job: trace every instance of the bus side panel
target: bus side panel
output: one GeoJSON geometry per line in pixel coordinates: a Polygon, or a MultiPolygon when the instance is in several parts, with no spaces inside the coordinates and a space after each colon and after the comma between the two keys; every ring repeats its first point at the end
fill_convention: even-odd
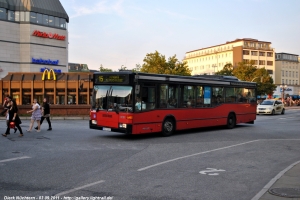
{"type": "Polygon", "coordinates": [[[161,130],[161,123],[149,123],[145,124],[137,124],[132,127],[134,127],[132,131],[132,134],[141,134],[150,133],[161,132],[162,128],[161,130]]]}

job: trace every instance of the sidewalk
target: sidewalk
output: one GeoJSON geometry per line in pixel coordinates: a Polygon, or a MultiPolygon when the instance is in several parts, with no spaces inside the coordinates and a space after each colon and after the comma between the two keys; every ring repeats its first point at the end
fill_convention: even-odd
{"type": "MultiPolygon", "coordinates": [[[[50,120],[88,120],[91,118],[88,116],[50,116],[50,120]]],[[[31,116],[20,116],[20,119],[23,120],[31,120],[31,116]]],[[[5,117],[1,117],[0,120],[6,120],[5,117]]]]}
{"type": "Polygon", "coordinates": [[[252,200],[296,200],[300,200],[300,161],[298,161],[287,168],[281,172],[266,185],[252,200]]]}

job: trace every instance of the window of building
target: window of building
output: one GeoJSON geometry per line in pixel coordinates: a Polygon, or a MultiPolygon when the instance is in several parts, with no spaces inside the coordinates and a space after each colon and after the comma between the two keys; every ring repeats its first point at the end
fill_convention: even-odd
{"type": "Polygon", "coordinates": [[[273,53],[271,52],[267,52],[267,57],[272,57],[273,55],[273,53]]]}
{"type": "Polygon", "coordinates": [[[284,70],[282,70],[282,77],[284,77],[284,70]]]}
{"type": "Polygon", "coordinates": [[[20,22],[24,22],[25,20],[25,12],[21,11],[19,12],[20,16],[20,22]]]}
{"type": "Polygon", "coordinates": [[[30,21],[30,12],[25,12],[25,21],[28,22],[30,21]]]}
{"type": "Polygon", "coordinates": [[[49,21],[49,19],[48,15],[43,15],[43,23],[44,25],[48,25],[49,21]]]}
{"type": "Polygon", "coordinates": [[[286,85],[288,83],[288,79],[286,79],[286,85]]]}
{"type": "Polygon", "coordinates": [[[8,20],[11,21],[15,21],[15,12],[13,11],[8,10],[8,20]]]}
{"type": "Polygon", "coordinates": [[[282,79],[282,84],[284,84],[284,79],[282,79]]]}
{"type": "Polygon", "coordinates": [[[273,61],[267,61],[267,65],[272,66],[273,65],[273,61]]]}
{"type": "Polygon", "coordinates": [[[43,15],[38,13],[37,14],[37,22],[35,23],[42,24],[43,22],[43,15]]]}
{"type": "Polygon", "coordinates": [[[296,85],[298,85],[298,80],[296,80],[296,85]]]}
{"type": "Polygon", "coordinates": [[[56,104],[60,104],[64,105],[65,104],[64,99],[65,101],[65,96],[63,95],[57,95],[56,98],[56,104]]]}
{"type": "Polygon", "coordinates": [[[292,75],[293,78],[295,74],[293,70],[292,75]]]}
{"type": "Polygon", "coordinates": [[[252,60],[252,61],[254,65],[258,65],[258,60],[252,60]]]}
{"type": "Polygon", "coordinates": [[[37,14],[34,12],[30,12],[30,22],[33,23],[37,23],[37,14]]]}
{"type": "Polygon", "coordinates": [[[273,70],[267,70],[268,74],[272,75],[273,74],[273,70]]]}
{"type": "Polygon", "coordinates": [[[6,19],[6,9],[2,8],[0,8],[0,19],[6,19]]]}
{"type": "Polygon", "coordinates": [[[62,28],[66,28],[66,20],[62,18],[60,18],[60,27],[62,28]]]}
{"type": "Polygon", "coordinates": [[[298,78],[298,72],[296,72],[296,78],[298,78]]]}
{"type": "Polygon", "coordinates": [[[15,11],[15,21],[20,21],[20,12],[19,11],[15,11]]]}
{"type": "Polygon", "coordinates": [[[291,80],[289,80],[289,85],[291,85],[291,80]]]}
{"type": "Polygon", "coordinates": [[[265,56],[265,52],[259,52],[259,56],[265,56]]]}
{"type": "Polygon", "coordinates": [[[289,71],[289,77],[291,77],[291,71],[289,71]]]}
{"type": "Polygon", "coordinates": [[[265,65],[265,61],[263,60],[259,60],[259,65],[265,65]]]}
{"type": "Polygon", "coordinates": [[[295,82],[294,81],[293,79],[292,82],[293,86],[295,82]]]}
{"type": "Polygon", "coordinates": [[[288,77],[288,71],[286,71],[286,77],[288,77]]]}
{"type": "Polygon", "coordinates": [[[253,56],[257,56],[258,54],[258,52],[256,51],[251,51],[251,55],[253,56]]]}
{"type": "Polygon", "coordinates": [[[247,50],[243,50],[243,55],[249,55],[249,51],[247,50]]]}

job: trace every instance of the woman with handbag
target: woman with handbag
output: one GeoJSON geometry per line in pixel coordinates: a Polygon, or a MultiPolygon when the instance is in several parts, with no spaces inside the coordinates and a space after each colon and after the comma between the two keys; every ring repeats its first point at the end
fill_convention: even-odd
{"type": "Polygon", "coordinates": [[[8,101],[10,102],[10,107],[8,111],[8,117],[9,115],[7,122],[7,129],[5,134],[1,134],[5,137],[10,134],[10,125],[13,121],[15,125],[19,131],[20,133],[19,137],[22,137],[23,135],[22,128],[21,130],[20,124],[22,123],[18,115],[18,108],[16,102],[10,97],[8,97],[8,101]]]}

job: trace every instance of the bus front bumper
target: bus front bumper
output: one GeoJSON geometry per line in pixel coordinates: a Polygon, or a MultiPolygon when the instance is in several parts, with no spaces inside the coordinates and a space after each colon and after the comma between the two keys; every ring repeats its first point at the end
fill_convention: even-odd
{"type": "Polygon", "coordinates": [[[119,132],[127,134],[132,134],[132,125],[129,124],[128,126],[128,123],[126,128],[119,128],[117,129],[113,128],[109,128],[101,126],[95,125],[97,124],[92,124],[92,119],[91,121],[90,119],[89,124],[90,129],[95,129],[99,130],[104,131],[119,132]]]}

